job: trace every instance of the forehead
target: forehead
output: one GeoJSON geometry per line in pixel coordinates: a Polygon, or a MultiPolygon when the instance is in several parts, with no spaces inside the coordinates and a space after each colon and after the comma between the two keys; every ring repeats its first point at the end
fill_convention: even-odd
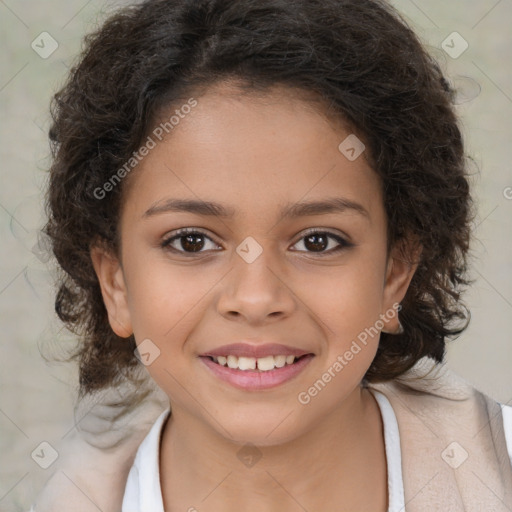
{"type": "Polygon", "coordinates": [[[155,124],[157,128],[174,117],[173,128],[160,140],[150,131],[156,145],[139,164],[130,179],[131,184],[126,193],[130,208],[139,210],[167,197],[178,197],[222,203],[232,207],[237,215],[252,215],[264,211],[268,213],[270,206],[342,194],[346,199],[365,203],[369,211],[380,192],[379,179],[369,164],[364,151],[357,159],[351,160],[340,151],[340,145],[349,137],[355,136],[343,119],[327,114],[316,97],[284,87],[276,87],[266,92],[246,92],[229,85],[214,86],[199,96],[182,99],[185,105],[193,98],[197,103],[193,108],[181,110],[178,102],[162,112],[155,124]]]}

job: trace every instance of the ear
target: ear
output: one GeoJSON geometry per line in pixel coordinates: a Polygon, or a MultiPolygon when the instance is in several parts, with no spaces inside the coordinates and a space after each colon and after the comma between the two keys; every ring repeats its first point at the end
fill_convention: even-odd
{"type": "MultiPolygon", "coordinates": [[[[405,296],[410,283],[419,264],[422,251],[422,247],[418,241],[412,238],[409,238],[398,241],[390,252],[390,255],[388,260],[384,285],[383,302],[384,309],[383,313],[392,309],[394,304],[399,304],[405,296]]],[[[393,322],[398,328],[398,315],[395,315],[393,322]]]]}
{"type": "Polygon", "coordinates": [[[99,281],[104,303],[108,313],[109,322],[112,329],[118,336],[125,338],[129,337],[133,332],[129,311],[127,297],[127,291],[122,267],[120,262],[116,256],[106,249],[98,245],[92,245],[90,252],[93,266],[99,281]]]}

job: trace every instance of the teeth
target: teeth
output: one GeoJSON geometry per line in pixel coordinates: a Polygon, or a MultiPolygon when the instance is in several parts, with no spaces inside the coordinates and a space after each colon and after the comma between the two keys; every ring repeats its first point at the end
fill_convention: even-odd
{"type": "Polygon", "coordinates": [[[257,359],[257,365],[259,370],[266,371],[273,370],[275,367],[274,355],[261,358],[257,359]]]}
{"type": "Polygon", "coordinates": [[[277,355],[279,356],[274,356],[275,364],[276,367],[279,368],[285,366],[287,357],[283,355],[277,355]]]}
{"type": "Polygon", "coordinates": [[[230,355],[228,356],[227,357],[227,363],[228,367],[234,369],[238,368],[238,358],[235,356],[230,355]]]}
{"type": "Polygon", "coordinates": [[[281,368],[287,364],[289,365],[294,363],[296,357],[292,355],[287,356],[283,355],[272,356],[268,356],[261,358],[243,357],[239,357],[232,355],[220,356],[212,358],[218,363],[223,366],[228,366],[229,368],[243,370],[255,370],[256,368],[261,371],[269,371],[276,368],[281,368]]]}
{"type": "MultiPolygon", "coordinates": [[[[256,369],[256,360],[255,358],[245,357],[239,357],[238,360],[238,368],[241,370],[256,369]]],[[[259,361],[258,359],[258,365],[259,363],[260,359],[259,361]]]]}

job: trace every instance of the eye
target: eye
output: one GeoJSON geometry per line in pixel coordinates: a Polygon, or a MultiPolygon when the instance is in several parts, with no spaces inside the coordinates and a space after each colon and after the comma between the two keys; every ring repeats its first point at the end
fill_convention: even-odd
{"type": "Polygon", "coordinates": [[[167,238],[161,243],[161,247],[176,252],[187,253],[194,254],[192,253],[205,252],[201,249],[208,245],[207,241],[211,242],[214,248],[218,246],[212,239],[203,232],[195,228],[183,228],[175,232],[174,236],[167,238]]]}
{"type": "MultiPolygon", "coordinates": [[[[166,238],[161,244],[162,248],[173,252],[185,254],[191,254],[204,252],[208,250],[216,250],[219,246],[206,233],[196,228],[184,228],[176,231],[172,236],[166,238]],[[208,249],[208,243],[212,244],[208,249]]],[[[302,243],[307,252],[311,252],[316,253],[321,256],[338,252],[354,245],[337,234],[316,228],[308,231],[295,245],[302,243]]]]}
{"type": "Polygon", "coordinates": [[[328,231],[323,231],[316,228],[308,231],[296,244],[302,243],[308,252],[318,253],[321,256],[336,253],[342,250],[353,246],[353,244],[349,242],[339,235],[328,231]],[[333,245],[330,240],[335,242],[334,247],[328,248],[333,245]]]}

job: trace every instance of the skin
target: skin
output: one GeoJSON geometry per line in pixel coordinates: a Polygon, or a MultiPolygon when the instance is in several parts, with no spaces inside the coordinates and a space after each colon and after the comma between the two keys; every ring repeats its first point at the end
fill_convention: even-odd
{"type": "MultiPolygon", "coordinates": [[[[315,383],[362,332],[403,299],[415,269],[404,261],[397,248],[386,255],[386,218],[379,178],[363,155],[351,162],[337,148],[352,131],[292,91],[277,87],[263,95],[240,94],[235,86],[226,83],[209,88],[189,115],[143,159],[127,182],[120,222],[121,246],[119,257],[95,246],[90,252],[114,332],[126,338],[133,332],[138,344],[149,337],[161,353],[146,369],[170,398],[172,413],[163,430],[160,457],[162,493],[166,510],[234,511],[254,509],[255,501],[260,511],[343,510],[387,511],[386,459],[380,411],[372,394],[359,385],[375,355],[379,341],[377,335],[305,406],[296,397],[315,383]],[[217,379],[197,356],[212,348],[243,340],[259,343],[273,341],[305,349],[316,355],[301,373],[280,386],[262,391],[243,391],[217,379]],[[339,196],[361,204],[368,215],[353,210],[279,220],[279,208],[285,204],[317,200],[339,196]],[[147,209],[169,198],[212,200],[235,209],[232,219],[170,211],[144,216],[147,209]],[[173,236],[178,228],[197,227],[210,238],[192,240],[201,252],[186,252],[179,238],[172,245],[178,253],[160,245],[173,236]],[[340,243],[329,237],[328,247],[317,242],[308,244],[305,231],[310,228],[340,236],[354,245],[332,253],[340,243]],[[248,264],[235,250],[247,236],[253,237],[264,250],[256,260],[248,264]],[[246,467],[236,455],[246,443],[254,444],[261,457],[253,467],[246,467]]],[[[396,317],[384,329],[397,330],[396,317]]]]}

